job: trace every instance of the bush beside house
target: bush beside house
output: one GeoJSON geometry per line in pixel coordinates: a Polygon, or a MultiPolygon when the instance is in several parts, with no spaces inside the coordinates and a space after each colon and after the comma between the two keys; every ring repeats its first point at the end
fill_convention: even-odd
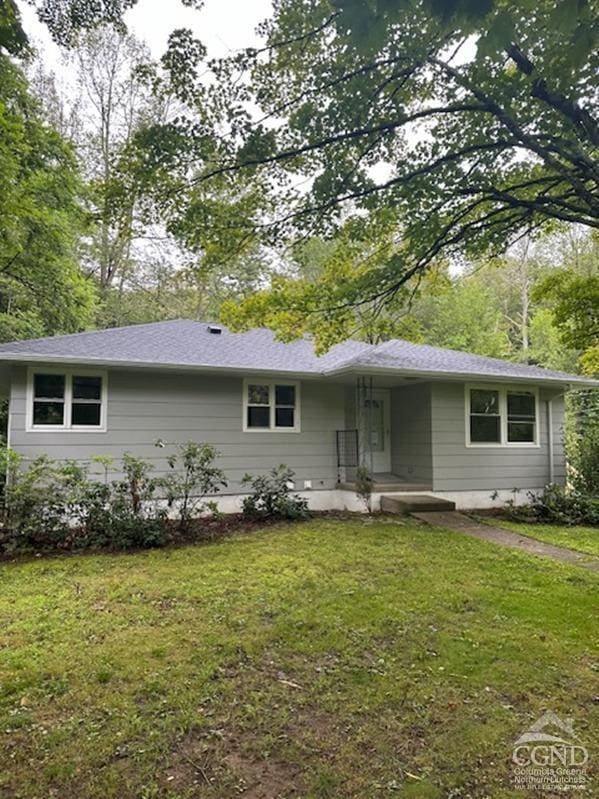
{"type": "Polygon", "coordinates": [[[520,520],[569,526],[580,525],[599,525],[599,419],[593,417],[591,421],[569,430],[566,439],[568,455],[568,480],[566,485],[548,485],[540,495],[532,493],[528,494],[529,504],[519,505],[511,501],[505,509],[512,518],[520,520]]]}
{"type": "MultiPolygon", "coordinates": [[[[116,466],[112,459],[99,457],[92,460],[102,467],[103,475],[92,475],[89,467],[73,461],[56,462],[41,454],[25,468],[20,456],[5,448],[2,455],[6,477],[0,534],[0,553],[6,554],[63,550],[149,548],[192,538],[209,529],[219,514],[213,496],[227,486],[224,474],[215,464],[218,453],[211,445],[189,442],[175,447],[176,451],[167,458],[168,472],[162,476],[154,476],[149,462],[125,452],[120,462],[119,479],[109,480],[110,471],[116,466]]],[[[249,521],[283,518],[300,519],[309,516],[306,500],[294,495],[291,488],[294,472],[281,465],[268,475],[244,477],[251,490],[243,505],[243,517],[249,521]]],[[[165,442],[159,441],[156,446],[165,447],[165,442]]]]}

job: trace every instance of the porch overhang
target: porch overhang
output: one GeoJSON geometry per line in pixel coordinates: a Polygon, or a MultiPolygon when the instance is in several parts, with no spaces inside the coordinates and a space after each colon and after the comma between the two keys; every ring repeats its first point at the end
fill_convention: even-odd
{"type": "Polygon", "coordinates": [[[346,378],[350,380],[362,377],[385,378],[385,385],[400,385],[404,383],[410,383],[436,381],[459,382],[473,382],[523,384],[559,389],[562,391],[575,389],[594,388],[599,389],[599,380],[581,376],[580,379],[562,379],[534,376],[530,376],[435,370],[424,370],[377,366],[363,366],[358,367],[352,365],[328,371],[325,375],[330,378],[346,378]]]}

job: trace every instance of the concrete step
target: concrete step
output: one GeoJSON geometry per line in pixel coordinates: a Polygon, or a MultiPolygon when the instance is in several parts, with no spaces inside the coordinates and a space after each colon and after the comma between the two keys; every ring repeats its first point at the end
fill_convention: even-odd
{"type": "Polygon", "coordinates": [[[440,512],[455,511],[455,503],[438,497],[424,494],[403,494],[399,495],[385,495],[381,497],[381,510],[385,512],[406,515],[412,513],[436,511],[434,512],[440,512]]]}

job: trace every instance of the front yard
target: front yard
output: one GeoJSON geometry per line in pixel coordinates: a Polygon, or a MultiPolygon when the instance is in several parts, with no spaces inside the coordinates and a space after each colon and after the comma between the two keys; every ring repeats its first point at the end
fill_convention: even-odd
{"type": "Polygon", "coordinates": [[[136,799],[202,797],[209,799],[300,797],[319,799],[522,797],[510,785],[512,744],[546,708],[572,718],[581,742],[599,741],[599,706],[597,702],[597,576],[583,569],[552,562],[412,522],[357,519],[316,520],[194,547],[123,555],[92,555],[0,564],[0,797],[71,799],[136,799]]]}

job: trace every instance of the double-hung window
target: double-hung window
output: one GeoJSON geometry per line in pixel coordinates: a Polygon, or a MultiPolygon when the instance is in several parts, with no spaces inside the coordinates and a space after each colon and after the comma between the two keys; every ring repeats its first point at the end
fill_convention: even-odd
{"type": "Polygon", "coordinates": [[[533,392],[515,391],[507,391],[507,443],[534,443],[536,439],[536,396],[533,392]]]}
{"type": "Polygon", "coordinates": [[[27,425],[29,430],[83,430],[100,431],[105,430],[106,400],[106,375],[102,373],[91,373],[83,371],[56,371],[40,369],[32,369],[29,376],[28,391],[27,425]]]}
{"type": "Polygon", "coordinates": [[[64,426],[65,420],[66,392],[66,375],[60,374],[34,373],[33,378],[33,395],[32,422],[34,426],[64,426]]]}
{"type": "Polygon", "coordinates": [[[244,380],[244,409],[243,430],[248,431],[269,431],[298,432],[300,428],[299,387],[297,382],[252,380],[244,380]]]}
{"type": "Polygon", "coordinates": [[[478,389],[471,389],[470,394],[470,442],[474,444],[501,444],[501,436],[500,392],[496,390],[478,389]]]}
{"type": "Polygon", "coordinates": [[[466,386],[466,445],[471,446],[539,446],[538,393],[536,389],[527,390],[502,387],[478,387],[466,386]]]}

